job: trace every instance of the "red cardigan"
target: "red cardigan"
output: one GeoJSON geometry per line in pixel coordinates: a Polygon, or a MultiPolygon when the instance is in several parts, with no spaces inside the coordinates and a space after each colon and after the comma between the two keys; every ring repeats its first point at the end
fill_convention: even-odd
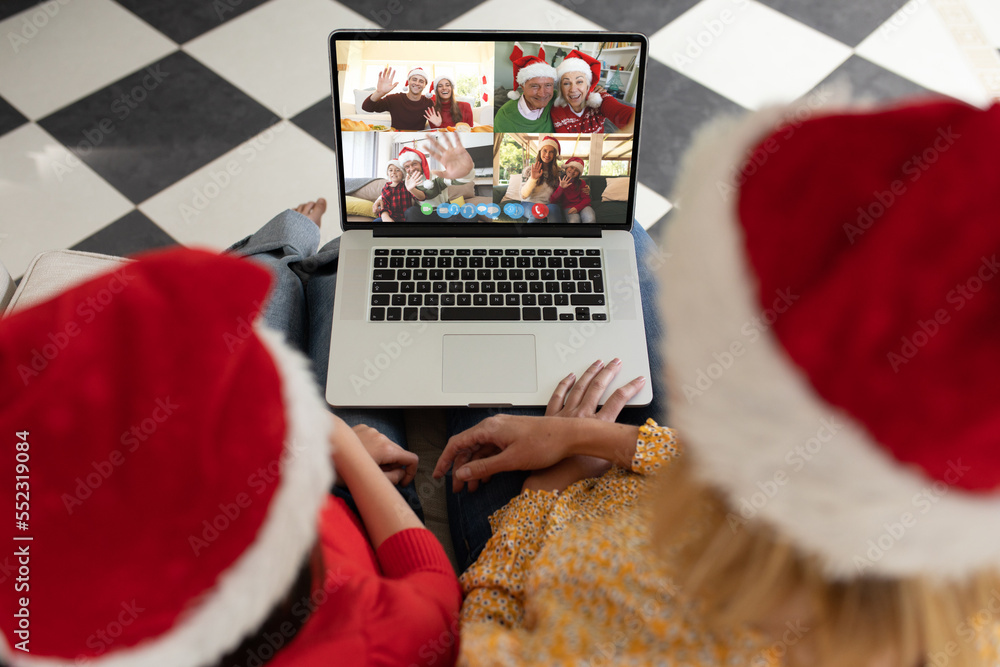
{"type": "Polygon", "coordinates": [[[312,599],[317,606],[296,637],[268,663],[266,667],[320,667],[358,665],[418,665],[453,666],[458,654],[458,614],[461,602],[461,591],[452,567],[441,546],[431,532],[421,528],[404,530],[387,539],[377,551],[373,550],[357,517],[342,500],[331,496],[321,512],[319,534],[326,573],[325,581],[314,584],[312,599]]]}
{"type": "Polygon", "coordinates": [[[473,126],[473,114],[471,105],[468,102],[458,101],[461,118],[457,120],[453,119],[451,115],[450,105],[442,105],[441,114],[442,120],[441,124],[433,127],[446,127],[453,126],[458,122],[464,122],[471,127],[473,126]]]}

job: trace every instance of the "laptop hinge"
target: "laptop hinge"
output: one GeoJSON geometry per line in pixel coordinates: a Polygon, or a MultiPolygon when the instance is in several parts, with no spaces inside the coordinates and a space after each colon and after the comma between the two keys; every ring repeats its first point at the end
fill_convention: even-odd
{"type": "Polygon", "coordinates": [[[381,227],[372,230],[373,238],[387,238],[466,237],[557,238],[601,238],[602,230],[598,226],[577,224],[569,225],[565,223],[557,226],[531,224],[530,234],[525,233],[525,225],[502,225],[466,226],[461,227],[425,224],[401,226],[381,227]]]}

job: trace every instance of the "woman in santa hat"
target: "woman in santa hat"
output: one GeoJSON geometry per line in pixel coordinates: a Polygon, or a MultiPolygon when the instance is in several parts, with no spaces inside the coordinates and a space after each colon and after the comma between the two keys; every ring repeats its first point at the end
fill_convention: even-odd
{"type": "Polygon", "coordinates": [[[551,112],[555,133],[604,133],[606,119],[618,128],[626,126],[634,114],[634,108],[620,102],[598,85],[601,69],[600,62],[582,51],[572,50],[557,67],[557,96],[551,112]]]}
{"type": "Polygon", "coordinates": [[[454,97],[455,85],[453,79],[447,75],[442,75],[435,80],[433,90],[433,106],[424,112],[430,126],[436,128],[456,126],[460,122],[464,123],[471,128],[474,122],[471,105],[467,102],[459,101],[454,97]]]}
{"type": "Polygon", "coordinates": [[[618,368],[599,364],[560,383],[544,417],[497,416],[451,438],[438,463],[437,476],[451,468],[459,486],[512,470],[536,470],[520,495],[491,517],[492,537],[474,565],[461,577],[464,593],[460,663],[835,667],[983,667],[1000,663],[1000,417],[1000,316],[1000,162],[1000,103],[985,111],[952,101],[932,101],[874,110],[770,108],[741,119],[720,118],[696,134],[673,199],[684,203],[666,229],[659,295],[667,335],[664,339],[670,420],[677,432],[650,422],[639,428],[613,422],[632,382],[599,403],[618,368]]]}
{"type": "Polygon", "coordinates": [[[531,164],[525,166],[522,172],[521,202],[524,206],[527,223],[537,222],[539,218],[533,210],[535,204],[545,204],[548,210],[547,216],[542,216],[549,222],[564,222],[562,211],[557,203],[551,202],[551,195],[559,186],[560,173],[557,160],[560,150],[559,141],[552,136],[545,136],[540,143],[536,158],[531,164]]]}

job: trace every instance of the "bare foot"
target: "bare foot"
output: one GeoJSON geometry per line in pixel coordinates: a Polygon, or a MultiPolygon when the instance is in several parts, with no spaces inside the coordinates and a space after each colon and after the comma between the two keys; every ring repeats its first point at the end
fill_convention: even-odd
{"type": "Polygon", "coordinates": [[[321,216],[325,213],[327,205],[325,199],[320,198],[315,201],[301,204],[297,207],[294,210],[306,216],[314,222],[319,227],[321,227],[321,216]]]}

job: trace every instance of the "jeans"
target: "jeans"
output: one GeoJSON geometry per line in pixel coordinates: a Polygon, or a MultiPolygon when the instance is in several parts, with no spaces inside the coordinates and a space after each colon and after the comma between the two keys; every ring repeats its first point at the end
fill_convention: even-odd
{"type": "MultiPolygon", "coordinates": [[[[230,249],[268,267],[276,278],[264,312],[264,321],[272,328],[285,333],[289,342],[308,356],[320,388],[326,386],[339,245],[339,238],[318,249],[319,229],[305,216],[289,210],[278,215],[257,232],[236,244],[230,249]]],[[[464,571],[474,562],[490,537],[489,516],[519,494],[528,472],[514,471],[496,475],[472,494],[465,490],[453,494],[449,473],[445,486],[451,536],[460,569],[464,571]]],[[[662,330],[656,302],[656,284],[648,265],[657,259],[657,246],[640,225],[634,223],[632,233],[636,249],[639,271],[639,288],[648,348],[653,399],[649,406],[624,408],[619,416],[618,422],[640,425],[649,417],[666,424],[665,397],[660,349],[662,330]]],[[[402,447],[407,448],[404,412],[398,409],[330,409],[352,426],[363,422],[375,428],[402,447]]],[[[486,409],[454,408],[447,411],[447,432],[449,437],[464,430],[497,413],[532,415],[544,415],[544,408],[520,408],[486,409]]],[[[412,483],[400,491],[418,515],[422,515],[415,487],[412,483]]],[[[349,493],[339,489],[335,492],[351,504],[349,493]]]]}

